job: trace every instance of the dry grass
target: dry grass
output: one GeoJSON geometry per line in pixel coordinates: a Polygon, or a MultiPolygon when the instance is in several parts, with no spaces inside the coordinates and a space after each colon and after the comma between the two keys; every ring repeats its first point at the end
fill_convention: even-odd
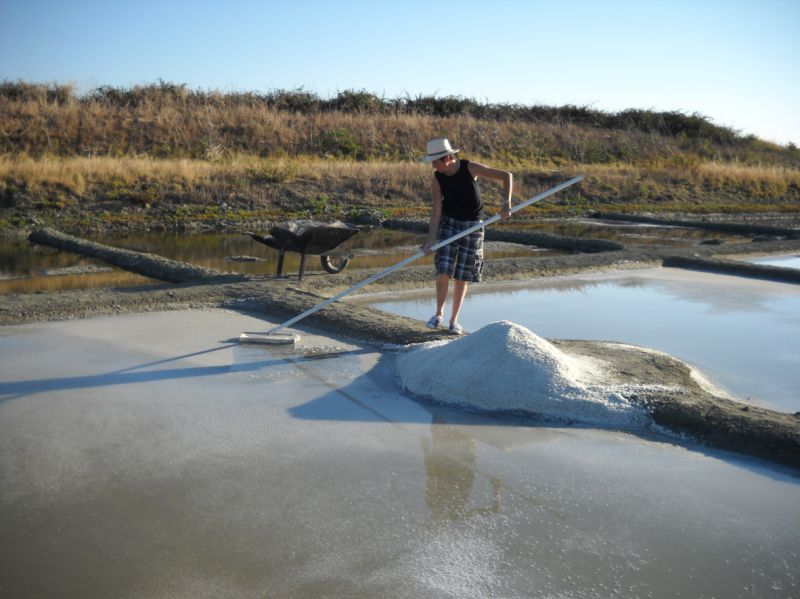
{"type": "Polygon", "coordinates": [[[215,179],[246,179],[253,182],[288,183],[299,180],[325,182],[337,180],[352,181],[363,181],[371,187],[406,185],[422,185],[430,171],[430,167],[415,162],[330,160],[306,157],[265,159],[253,156],[235,156],[220,160],[178,159],[155,159],[147,156],[99,157],[72,157],[12,155],[0,155],[0,180],[13,181],[32,190],[45,185],[65,187],[79,194],[84,192],[87,185],[114,181],[118,184],[133,184],[144,181],[189,184],[203,184],[215,179]]]}
{"type": "MultiPolygon", "coordinates": [[[[60,189],[74,196],[83,196],[90,190],[100,188],[106,192],[154,187],[164,190],[202,190],[194,196],[227,194],[232,188],[245,195],[257,194],[265,187],[304,187],[322,191],[334,201],[338,198],[373,205],[382,197],[392,205],[417,200],[421,205],[428,202],[431,167],[416,161],[371,161],[333,160],[308,157],[263,158],[239,155],[213,161],[190,159],[155,159],[148,157],[40,157],[1,155],[0,160],[0,186],[11,183],[35,193],[44,189],[60,189]]],[[[554,172],[527,168],[521,170],[498,161],[497,166],[514,169],[518,174],[515,184],[515,194],[520,198],[540,192],[542,177],[549,179],[554,172]]],[[[500,192],[490,183],[483,186],[487,201],[494,201],[500,192]]],[[[559,171],[564,176],[571,176],[578,171],[573,168],[564,168],[559,171]]]]}
{"type": "MultiPolygon", "coordinates": [[[[800,206],[800,151],[741,136],[694,116],[636,111],[611,115],[576,107],[541,107],[487,106],[459,98],[419,98],[403,102],[383,100],[365,93],[344,92],[331,103],[302,92],[280,92],[269,95],[202,93],[165,83],[128,90],[104,88],[80,99],[71,88],[20,83],[0,85],[0,204],[12,209],[41,205],[67,209],[107,200],[108,211],[140,211],[171,206],[201,210],[225,204],[243,212],[337,210],[363,205],[396,215],[422,213],[428,210],[430,167],[417,162],[429,138],[445,135],[464,152],[460,155],[510,170],[515,174],[515,196],[526,199],[560,179],[584,173],[586,181],[541,209],[582,214],[592,209],[671,210],[791,210],[800,206]]],[[[495,201],[499,190],[490,183],[483,188],[488,204],[495,201]]]]}
{"type": "Polygon", "coordinates": [[[371,160],[412,160],[420,156],[428,138],[445,135],[470,154],[508,162],[532,162],[545,169],[571,163],[585,164],[644,163],[679,159],[733,161],[743,164],[788,164],[800,167],[800,153],[794,148],[783,148],[716,126],[698,116],[642,111],[609,114],[578,107],[533,107],[482,105],[474,101],[450,98],[418,98],[414,100],[385,100],[363,93],[343,92],[335,101],[327,101],[299,92],[277,92],[267,97],[245,94],[198,93],[163,82],[159,85],[123,90],[102,88],[86,97],[76,97],[73,90],[21,83],[0,84],[0,153],[27,153],[31,155],[145,155],[161,158],[215,159],[239,154],[265,157],[308,156],[371,160]]]}
{"type": "Polygon", "coordinates": [[[718,187],[730,187],[748,189],[757,194],[786,195],[791,187],[800,188],[800,170],[783,166],[761,165],[750,165],[735,163],[723,163],[716,161],[700,163],[696,170],[696,176],[711,185],[718,187]]]}
{"type": "MultiPolygon", "coordinates": [[[[393,209],[403,206],[427,206],[431,168],[416,161],[373,160],[369,161],[323,159],[309,156],[264,158],[250,155],[231,155],[214,160],[186,159],[156,159],[147,156],[99,157],[69,157],[13,155],[0,155],[0,186],[13,186],[31,191],[60,189],[73,196],[118,194],[124,191],[141,203],[151,203],[168,192],[180,193],[200,204],[234,192],[242,197],[260,198],[268,204],[291,189],[307,195],[306,201],[318,201],[320,197],[334,204],[355,203],[393,209]]],[[[587,176],[579,195],[592,201],[613,204],[646,204],[683,203],[687,209],[700,209],[711,193],[737,195],[754,205],[768,203],[786,205],[796,201],[800,190],[800,171],[785,167],[753,166],[713,161],[696,161],[682,167],[669,163],[638,165],[627,163],[599,164],[564,164],[560,168],[544,167],[537,161],[505,161],[498,159],[493,164],[515,172],[515,197],[523,199],[533,195],[557,179],[582,174],[587,176]]],[[[483,191],[489,202],[495,201],[498,191],[492,184],[486,184],[483,191]]],[[[493,159],[476,156],[476,160],[489,162],[493,159]]]]}
{"type": "Polygon", "coordinates": [[[207,161],[183,159],[163,161],[145,157],[64,157],[46,156],[35,158],[24,155],[19,156],[5,155],[0,157],[0,179],[19,182],[33,191],[43,185],[62,186],[79,195],[83,193],[88,185],[105,183],[111,181],[127,184],[132,184],[142,180],[193,183],[204,181],[220,171],[220,166],[207,161]]]}
{"type": "Polygon", "coordinates": [[[661,187],[672,185],[683,185],[693,188],[698,192],[703,189],[714,190],[723,193],[737,193],[748,194],[753,198],[783,198],[788,201],[796,200],[800,187],[800,169],[783,166],[749,165],[732,162],[694,160],[687,164],[677,164],[673,161],[652,163],[647,165],[621,164],[581,165],[579,169],[582,173],[595,178],[608,186],[630,184],[648,180],[661,187]]]}

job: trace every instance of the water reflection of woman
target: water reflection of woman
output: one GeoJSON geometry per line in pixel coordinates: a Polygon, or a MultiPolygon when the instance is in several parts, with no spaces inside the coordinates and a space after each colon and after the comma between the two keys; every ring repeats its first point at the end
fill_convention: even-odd
{"type": "Polygon", "coordinates": [[[500,481],[494,477],[490,479],[493,491],[492,504],[484,507],[470,507],[470,495],[475,481],[476,461],[477,456],[475,440],[435,417],[431,429],[431,438],[422,440],[427,476],[426,499],[434,521],[438,523],[446,520],[459,521],[478,515],[485,515],[498,512],[500,508],[500,481]]]}

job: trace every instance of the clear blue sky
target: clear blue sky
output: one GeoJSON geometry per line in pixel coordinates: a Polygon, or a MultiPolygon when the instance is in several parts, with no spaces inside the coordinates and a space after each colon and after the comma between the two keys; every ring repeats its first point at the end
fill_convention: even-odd
{"type": "Polygon", "coordinates": [[[488,102],[555,105],[574,104],[612,112],[632,108],[700,113],[717,123],[779,143],[800,145],[800,0],[719,0],[471,1],[241,0],[0,0],[0,79],[76,84],[80,93],[102,85],[126,87],[163,80],[201,90],[259,91],[302,88],[326,98],[347,89],[364,90],[387,97],[455,95],[488,102]]]}

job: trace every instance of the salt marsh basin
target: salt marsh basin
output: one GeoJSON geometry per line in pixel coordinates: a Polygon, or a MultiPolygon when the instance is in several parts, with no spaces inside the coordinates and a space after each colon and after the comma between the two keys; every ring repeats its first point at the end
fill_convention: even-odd
{"type": "MultiPolygon", "coordinates": [[[[630,343],[663,351],[695,366],[738,399],[788,413],[800,412],[800,289],[799,285],[669,268],[650,268],[635,270],[559,277],[510,283],[472,285],[460,320],[467,330],[476,330],[493,321],[507,319],[523,325],[548,339],[596,339],[630,343]]],[[[425,321],[434,310],[430,292],[408,292],[401,294],[377,294],[354,297],[350,301],[425,321]]]]}
{"type": "Polygon", "coordinates": [[[799,551],[800,489],[796,472],[662,435],[570,427],[550,427],[435,408],[405,396],[394,382],[393,354],[319,335],[305,335],[299,347],[246,347],[229,341],[241,331],[265,329],[268,323],[233,312],[212,310],[129,315],[3,327],[1,333],[0,402],[0,542],[3,588],[12,596],[106,597],[110,596],[239,597],[262,596],[439,597],[618,596],[796,596],[799,551]]]}

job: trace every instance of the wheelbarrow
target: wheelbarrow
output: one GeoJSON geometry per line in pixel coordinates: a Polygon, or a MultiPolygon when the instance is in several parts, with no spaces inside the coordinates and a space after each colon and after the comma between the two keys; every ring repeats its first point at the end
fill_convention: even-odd
{"type": "Polygon", "coordinates": [[[298,220],[284,222],[274,226],[266,237],[253,233],[247,233],[253,240],[262,243],[279,251],[277,270],[277,276],[281,276],[283,272],[284,256],[286,251],[301,253],[301,259],[298,280],[302,280],[305,275],[306,255],[319,255],[323,269],[328,273],[335,274],[345,270],[353,253],[336,248],[357,233],[359,229],[347,225],[339,221],[326,223],[310,220],[298,220]]]}

